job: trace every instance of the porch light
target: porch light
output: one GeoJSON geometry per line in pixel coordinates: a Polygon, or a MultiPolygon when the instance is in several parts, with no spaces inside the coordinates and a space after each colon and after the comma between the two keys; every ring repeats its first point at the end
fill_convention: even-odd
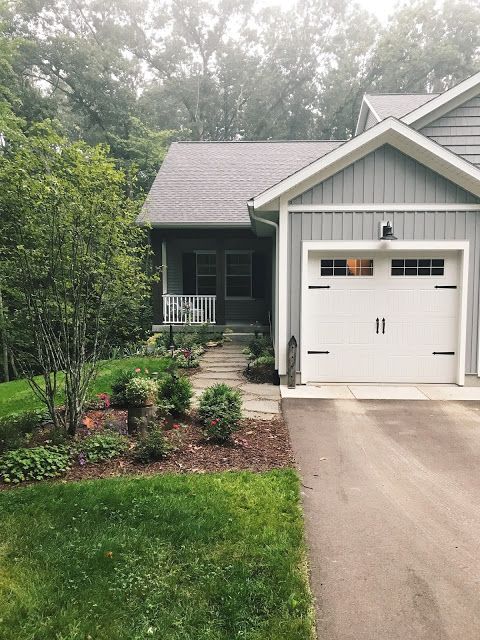
{"type": "Polygon", "coordinates": [[[393,233],[393,229],[391,224],[390,221],[387,221],[386,224],[382,225],[383,229],[383,232],[381,237],[380,240],[396,240],[397,238],[393,233]]]}

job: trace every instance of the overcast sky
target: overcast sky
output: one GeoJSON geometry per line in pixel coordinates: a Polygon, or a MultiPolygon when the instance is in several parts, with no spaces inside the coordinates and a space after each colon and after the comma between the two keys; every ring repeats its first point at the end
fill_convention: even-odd
{"type": "MultiPolygon", "coordinates": [[[[375,14],[382,22],[386,21],[389,15],[398,3],[398,0],[357,0],[357,2],[375,14]]],[[[276,4],[287,7],[294,5],[295,0],[264,0],[264,5],[272,4],[276,4]]]]}

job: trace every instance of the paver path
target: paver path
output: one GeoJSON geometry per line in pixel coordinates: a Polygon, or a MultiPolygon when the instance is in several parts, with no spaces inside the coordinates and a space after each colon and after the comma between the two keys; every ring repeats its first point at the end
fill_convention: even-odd
{"type": "Polygon", "coordinates": [[[208,349],[202,357],[200,370],[191,377],[194,391],[194,402],[196,402],[204,389],[215,384],[223,382],[238,389],[242,393],[243,403],[243,412],[246,417],[257,419],[271,419],[280,412],[280,394],[279,387],[267,384],[256,384],[248,382],[242,373],[247,365],[247,359],[243,352],[244,345],[235,343],[228,343],[221,347],[208,349]]]}

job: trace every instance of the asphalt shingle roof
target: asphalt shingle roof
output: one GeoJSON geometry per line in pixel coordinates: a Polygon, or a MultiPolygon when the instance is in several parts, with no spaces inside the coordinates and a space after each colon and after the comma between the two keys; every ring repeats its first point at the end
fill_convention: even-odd
{"type": "Polygon", "coordinates": [[[439,94],[367,94],[366,97],[380,118],[384,119],[390,116],[400,118],[433,99],[439,94]]]}
{"type": "Polygon", "coordinates": [[[248,200],[341,145],[343,141],[264,141],[260,142],[177,142],[172,144],[156,178],[137,221],[165,225],[189,224],[248,225],[250,221],[247,206],[248,200]]]}

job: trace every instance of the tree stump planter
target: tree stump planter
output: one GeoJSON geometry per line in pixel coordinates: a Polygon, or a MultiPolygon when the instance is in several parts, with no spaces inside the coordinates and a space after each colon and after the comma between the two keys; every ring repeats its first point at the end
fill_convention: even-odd
{"type": "Polygon", "coordinates": [[[157,412],[157,405],[152,405],[148,406],[128,406],[128,417],[127,421],[128,433],[131,434],[138,432],[140,432],[143,436],[146,431],[146,423],[152,420],[155,420],[157,412]]]}

